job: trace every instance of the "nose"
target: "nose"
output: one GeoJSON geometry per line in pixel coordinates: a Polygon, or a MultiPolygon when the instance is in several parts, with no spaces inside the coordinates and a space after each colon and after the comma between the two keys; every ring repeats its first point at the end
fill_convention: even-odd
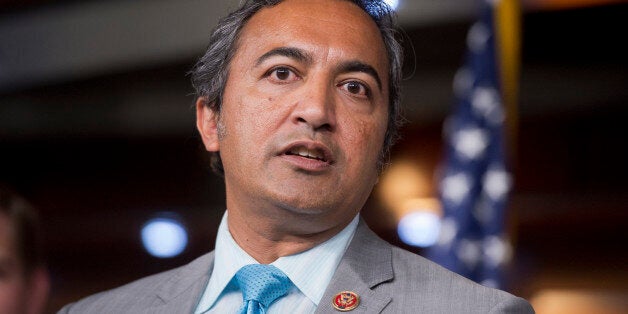
{"type": "Polygon", "coordinates": [[[304,84],[301,95],[298,99],[292,114],[292,121],[296,124],[303,124],[316,131],[333,131],[336,125],[334,92],[333,87],[323,80],[318,82],[312,80],[304,84]]]}

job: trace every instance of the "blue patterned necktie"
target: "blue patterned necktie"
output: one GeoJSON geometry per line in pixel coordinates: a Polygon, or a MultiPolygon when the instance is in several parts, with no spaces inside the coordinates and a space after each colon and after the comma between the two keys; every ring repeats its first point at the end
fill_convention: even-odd
{"type": "Polygon", "coordinates": [[[280,270],[274,266],[261,264],[254,264],[244,266],[236,273],[235,277],[243,295],[243,303],[240,309],[239,313],[244,314],[258,314],[265,313],[271,303],[280,297],[286,294],[293,284],[287,276],[280,270]]]}

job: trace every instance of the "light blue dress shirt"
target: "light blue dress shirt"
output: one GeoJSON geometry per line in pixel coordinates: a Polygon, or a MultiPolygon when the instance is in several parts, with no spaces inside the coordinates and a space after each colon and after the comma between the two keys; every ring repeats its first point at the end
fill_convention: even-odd
{"type": "MultiPolygon", "coordinates": [[[[295,285],[287,294],[271,304],[267,313],[314,313],[356,229],[360,215],[356,215],[352,222],[339,233],[330,239],[309,250],[294,255],[281,257],[271,264],[283,271],[295,285]]],[[[216,241],[214,267],[209,281],[194,313],[236,313],[242,304],[242,294],[233,278],[237,271],[242,267],[249,264],[259,264],[256,260],[246,253],[233,239],[228,229],[226,212],[219,227],[216,241]]]]}

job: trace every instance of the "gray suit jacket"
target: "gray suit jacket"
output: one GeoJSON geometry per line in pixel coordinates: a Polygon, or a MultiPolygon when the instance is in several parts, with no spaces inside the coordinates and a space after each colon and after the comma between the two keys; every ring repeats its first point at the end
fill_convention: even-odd
{"type": "MultiPolygon", "coordinates": [[[[359,295],[360,304],[352,313],[484,313],[535,313],[528,302],[505,292],[484,287],[451,272],[417,255],[393,246],[381,239],[370,230],[361,220],[355,234],[330,283],[315,313],[340,313],[332,307],[332,298],[339,292],[347,290],[352,291],[359,295]]],[[[182,267],[141,279],[121,287],[94,295],[64,307],[59,313],[191,313],[195,308],[211,274],[214,254],[211,252],[182,267]]]]}

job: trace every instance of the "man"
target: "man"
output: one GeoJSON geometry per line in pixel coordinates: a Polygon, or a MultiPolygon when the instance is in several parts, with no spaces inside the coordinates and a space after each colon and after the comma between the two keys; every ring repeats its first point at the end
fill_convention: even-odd
{"type": "Polygon", "coordinates": [[[0,314],[34,314],[43,313],[46,303],[49,290],[49,279],[43,263],[37,218],[32,208],[23,200],[7,189],[0,186],[0,314]]]}
{"type": "Polygon", "coordinates": [[[386,153],[394,140],[399,119],[399,90],[402,52],[395,35],[392,13],[379,1],[319,0],[287,0],[283,1],[248,1],[238,10],[221,21],[211,37],[209,48],[193,72],[193,82],[197,90],[197,126],[206,149],[213,154],[212,167],[225,176],[227,210],[218,232],[216,250],[181,268],[140,280],[120,288],[91,297],[62,309],[63,313],[291,313],[328,313],[351,310],[362,313],[528,313],[533,311],[525,301],[503,292],[482,287],[445,270],[413,254],[391,246],[372,233],[359,217],[359,212],[377,181],[386,153]]]}

